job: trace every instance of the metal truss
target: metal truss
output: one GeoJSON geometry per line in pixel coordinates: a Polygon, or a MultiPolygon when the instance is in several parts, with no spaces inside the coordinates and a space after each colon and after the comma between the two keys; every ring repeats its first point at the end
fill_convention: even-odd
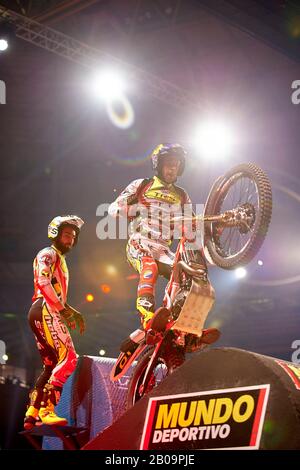
{"type": "Polygon", "coordinates": [[[295,38],[288,30],[291,26],[291,21],[299,17],[300,10],[299,3],[291,0],[279,0],[275,1],[261,0],[244,0],[239,2],[232,0],[192,0],[202,9],[230,24],[251,36],[263,42],[272,48],[289,57],[296,62],[300,63],[300,57],[299,34],[295,28],[295,38]]]}
{"type": "MultiPolygon", "coordinates": [[[[200,109],[198,98],[191,93],[183,89],[168,81],[164,80],[153,74],[120,60],[113,56],[77,40],[54,29],[45,26],[35,21],[6,8],[0,5],[0,17],[14,26],[16,36],[28,42],[60,56],[66,59],[77,63],[92,70],[101,67],[116,66],[124,75],[141,89],[152,96],[166,103],[179,108],[188,107],[194,109],[200,109]]],[[[203,111],[203,103],[201,108],[203,111]]]]}

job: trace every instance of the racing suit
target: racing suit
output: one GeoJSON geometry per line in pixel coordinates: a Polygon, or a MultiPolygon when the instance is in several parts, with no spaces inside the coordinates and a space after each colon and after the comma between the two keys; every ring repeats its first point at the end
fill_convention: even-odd
{"type": "Polygon", "coordinates": [[[141,316],[143,327],[147,329],[147,324],[153,316],[155,309],[155,285],[159,273],[169,278],[175,254],[169,249],[175,233],[182,230],[182,222],[174,223],[174,217],[181,216],[184,208],[189,207],[192,212],[191,200],[185,190],[173,184],[168,184],[155,175],[154,177],[148,180],[138,179],[129,184],[113,203],[109,207],[108,213],[112,216],[127,216],[130,222],[129,227],[129,238],[126,249],[128,261],[140,275],[137,292],[137,301],[136,306],[141,316]]]}
{"type": "Polygon", "coordinates": [[[43,362],[43,370],[36,382],[35,387],[31,395],[31,404],[34,408],[39,409],[43,398],[43,389],[47,383],[52,385],[56,392],[56,403],[58,401],[62,387],[75,368],[77,361],[77,357],[70,333],[59,312],[63,310],[66,306],[69,277],[68,270],[65,258],[57,248],[53,245],[40,251],[34,260],[33,266],[34,274],[34,294],[32,299],[33,303],[29,311],[28,318],[30,326],[35,336],[36,343],[43,362]]]}

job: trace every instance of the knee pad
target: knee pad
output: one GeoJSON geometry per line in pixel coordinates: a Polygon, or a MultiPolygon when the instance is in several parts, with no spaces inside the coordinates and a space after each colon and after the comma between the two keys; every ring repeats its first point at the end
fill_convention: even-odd
{"type": "Polygon", "coordinates": [[[140,275],[139,283],[138,288],[138,296],[150,295],[154,295],[154,291],[155,285],[158,275],[158,268],[156,263],[154,259],[150,257],[142,257],[142,267],[140,275]]]}

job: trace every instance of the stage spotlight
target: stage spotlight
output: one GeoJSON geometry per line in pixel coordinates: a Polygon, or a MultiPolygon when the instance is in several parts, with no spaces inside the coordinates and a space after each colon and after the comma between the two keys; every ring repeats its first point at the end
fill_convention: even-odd
{"type": "Polygon", "coordinates": [[[212,159],[219,159],[227,157],[231,153],[233,145],[233,135],[231,129],[224,124],[220,122],[216,121],[210,121],[199,126],[195,136],[194,143],[203,158],[212,159]]]}
{"type": "Polygon", "coordinates": [[[93,302],[94,300],[94,295],[90,293],[89,292],[86,296],[86,301],[89,302],[93,302]]]}
{"type": "Polygon", "coordinates": [[[15,37],[15,30],[13,25],[6,22],[7,21],[0,20],[0,52],[2,52],[8,49],[9,45],[14,41],[15,37]]]}
{"type": "Polygon", "coordinates": [[[240,279],[244,278],[247,274],[247,272],[245,268],[241,267],[240,267],[235,270],[235,274],[236,278],[240,279]]]}
{"type": "Polygon", "coordinates": [[[102,356],[103,356],[107,353],[106,352],[104,349],[100,349],[99,351],[99,355],[102,356]]]}
{"type": "Polygon", "coordinates": [[[264,264],[262,260],[258,260],[257,263],[259,266],[263,266],[263,264],[264,264]]]}
{"type": "Polygon", "coordinates": [[[118,272],[116,267],[113,265],[107,265],[106,270],[107,274],[109,274],[111,276],[115,276],[117,273],[118,272]]]}
{"type": "Polygon", "coordinates": [[[103,284],[100,286],[103,293],[105,294],[109,294],[111,291],[111,287],[107,284],[103,284]]]}
{"type": "Polygon", "coordinates": [[[127,129],[131,127],[134,122],[135,116],[134,110],[132,105],[125,93],[127,86],[125,78],[116,70],[103,70],[103,71],[95,73],[87,84],[89,94],[95,98],[103,101],[109,118],[115,126],[121,129],[127,129]]]}
{"type": "Polygon", "coordinates": [[[5,353],[2,357],[3,361],[7,362],[8,361],[8,357],[5,353]]]}
{"type": "Polygon", "coordinates": [[[8,41],[6,39],[0,38],[0,50],[1,52],[6,50],[8,47],[8,41]]]}
{"type": "Polygon", "coordinates": [[[111,102],[113,100],[118,99],[123,96],[125,88],[125,82],[121,75],[117,71],[108,70],[95,74],[91,81],[91,89],[95,96],[107,101],[111,102]]]}

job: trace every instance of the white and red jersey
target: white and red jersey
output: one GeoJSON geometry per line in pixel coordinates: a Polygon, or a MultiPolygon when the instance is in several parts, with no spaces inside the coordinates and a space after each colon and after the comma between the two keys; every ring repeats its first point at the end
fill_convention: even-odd
{"type": "MultiPolygon", "coordinates": [[[[158,242],[168,245],[172,242],[174,230],[176,229],[176,225],[171,221],[174,217],[182,215],[184,206],[189,206],[192,212],[192,204],[190,198],[185,190],[174,185],[166,183],[156,176],[148,180],[139,179],[132,181],[109,207],[109,214],[114,217],[119,216],[127,216],[131,222],[129,228],[130,239],[143,238],[149,238],[158,242]]],[[[180,221],[177,225],[181,225],[180,221]]]]}
{"type": "Polygon", "coordinates": [[[67,295],[69,279],[69,275],[65,257],[56,247],[52,245],[53,246],[45,248],[39,252],[33,262],[34,280],[34,294],[32,300],[34,301],[39,298],[43,298],[50,312],[57,312],[63,309],[67,300],[67,295]]]}

